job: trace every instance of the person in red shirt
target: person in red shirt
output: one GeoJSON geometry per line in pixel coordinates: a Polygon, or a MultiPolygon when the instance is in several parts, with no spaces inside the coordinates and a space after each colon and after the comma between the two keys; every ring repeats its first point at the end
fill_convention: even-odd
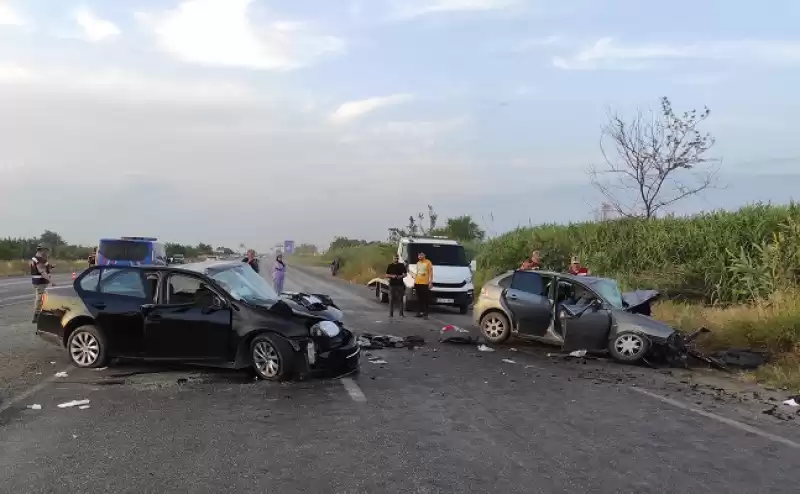
{"type": "Polygon", "coordinates": [[[541,260],[539,251],[533,251],[530,257],[522,262],[520,269],[523,270],[537,270],[541,268],[541,260]]]}
{"type": "Polygon", "coordinates": [[[587,268],[581,265],[579,258],[577,256],[573,256],[571,262],[570,266],[568,270],[569,273],[575,275],[588,275],[589,273],[587,268]]]}

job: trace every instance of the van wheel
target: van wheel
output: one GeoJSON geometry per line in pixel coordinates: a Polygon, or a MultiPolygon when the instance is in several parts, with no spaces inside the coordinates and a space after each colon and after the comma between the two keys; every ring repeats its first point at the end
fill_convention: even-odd
{"type": "Polygon", "coordinates": [[[463,304],[459,306],[459,313],[462,314],[467,314],[469,310],[469,304],[463,304]]]}

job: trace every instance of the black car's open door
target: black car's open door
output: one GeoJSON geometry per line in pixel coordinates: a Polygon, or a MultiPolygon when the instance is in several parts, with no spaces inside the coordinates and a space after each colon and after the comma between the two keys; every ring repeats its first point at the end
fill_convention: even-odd
{"type": "Polygon", "coordinates": [[[564,339],[562,346],[562,351],[569,352],[579,350],[596,351],[605,350],[608,345],[608,340],[612,322],[611,310],[603,307],[602,303],[598,300],[587,304],[575,305],[561,305],[566,317],[561,318],[564,339]]]}
{"type": "Polygon", "coordinates": [[[518,329],[520,334],[535,336],[544,336],[551,324],[552,318],[552,306],[547,293],[547,285],[541,275],[534,271],[516,271],[513,275],[510,286],[504,291],[502,296],[505,304],[514,319],[513,323],[518,329]]]}
{"type": "Polygon", "coordinates": [[[232,310],[222,297],[211,290],[204,284],[202,278],[186,274],[172,273],[161,282],[164,288],[161,292],[157,304],[151,304],[143,307],[145,326],[145,343],[148,356],[158,358],[218,361],[230,360],[233,355],[231,345],[233,340],[232,323],[232,310]]]}

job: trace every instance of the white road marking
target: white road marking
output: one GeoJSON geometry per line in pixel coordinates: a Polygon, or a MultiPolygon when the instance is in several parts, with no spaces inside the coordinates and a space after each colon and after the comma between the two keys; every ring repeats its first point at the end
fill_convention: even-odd
{"type": "Polygon", "coordinates": [[[341,381],[350,396],[354,401],[359,402],[366,402],[367,400],[364,394],[358,385],[350,378],[342,378],[341,381]]]}
{"type": "Polygon", "coordinates": [[[727,425],[742,431],[754,434],[774,442],[780,443],[790,447],[800,449],[800,444],[791,440],[759,429],[735,420],[696,408],[688,404],[636,387],[630,387],[631,390],[638,393],[666,403],[683,410],[689,411],[704,417],[727,425]]]}
{"type": "MultiPolygon", "coordinates": [[[[40,391],[50,384],[56,379],[55,374],[28,389],[13,397],[0,405],[0,414],[1,414],[16,404],[34,394],[40,391]]],[[[68,367],[59,372],[68,372],[73,367],[68,367]]]]}
{"type": "Polygon", "coordinates": [[[29,294],[27,294],[14,296],[0,299],[0,304],[14,300],[29,299],[27,300],[33,301],[34,297],[33,293],[29,294]]]}
{"type": "Polygon", "coordinates": [[[31,303],[31,301],[29,300],[23,300],[21,301],[8,303],[4,304],[0,304],[0,308],[8,307],[10,306],[19,305],[27,303],[31,303]]]}

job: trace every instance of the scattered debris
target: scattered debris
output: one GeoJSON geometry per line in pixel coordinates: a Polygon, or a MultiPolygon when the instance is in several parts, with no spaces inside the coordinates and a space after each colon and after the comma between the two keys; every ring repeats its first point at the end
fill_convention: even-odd
{"type": "Polygon", "coordinates": [[[792,407],[800,407],[800,395],[793,397],[783,402],[783,405],[791,406],[792,407]]]}
{"type": "Polygon", "coordinates": [[[57,406],[60,408],[70,408],[76,406],[86,405],[90,403],[90,400],[86,399],[82,399],[84,400],[75,400],[68,402],[62,403],[57,406]]]}
{"type": "Polygon", "coordinates": [[[512,359],[502,359],[502,362],[512,364],[516,364],[516,362],[512,359]]]}
{"type": "Polygon", "coordinates": [[[446,325],[441,329],[439,341],[445,343],[468,344],[472,344],[477,343],[478,339],[470,334],[469,330],[464,329],[454,325],[446,325]]]}
{"type": "Polygon", "coordinates": [[[82,410],[89,409],[90,407],[90,405],[82,405],[78,407],[78,408],[82,410]]]}
{"type": "Polygon", "coordinates": [[[515,352],[519,351],[515,348],[509,348],[509,351],[515,352]]]}
{"type": "Polygon", "coordinates": [[[568,357],[574,357],[581,358],[586,356],[588,350],[582,349],[581,350],[577,350],[573,351],[568,354],[568,357]]]}
{"type": "Polygon", "coordinates": [[[50,364],[54,365],[57,363],[55,361],[51,361],[50,364]]]}
{"type": "Polygon", "coordinates": [[[484,344],[481,344],[477,346],[477,350],[483,352],[494,352],[495,350],[493,348],[489,347],[484,344]]]}
{"type": "Polygon", "coordinates": [[[407,348],[412,349],[425,344],[425,340],[423,337],[416,335],[407,336],[406,338],[390,335],[376,335],[369,333],[363,333],[357,340],[360,347],[366,349],[375,350],[387,348],[407,348]]]}
{"type": "Polygon", "coordinates": [[[102,371],[107,369],[109,367],[100,367],[102,368],[97,368],[93,370],[95,371],[102,371]]]}
{"type": "Polygon", "coordinates": [[[60,378],[68,377],[68,375],[67,373],[62,371],[55,374],[55,377],[60,378]]]}
{"type": "Polygon", "coordinates": [[[755,369],[769,362],[770,356],[768,352],[762,351],[756,351],[744,349],[731,349],[716,352],[711,354],[712,357],[722,363],[726,366],[749,370],[755,369]]]}
{"type": "Polygon", "coordinates": [[[27,405],[28,410],[29,409],[36,410],[41,410],[42,408],[43,407],[39,404],[33,404],[31,405],[27,405]]]}
{"type": "Polygon", "coordinates": [[[379,357],[373,357],[368,359],[369,362],[375,364],[388,364],[388,362],[383,359],[379,357]]]}
{"type": "Polygon", "coordinates": [[[790,421],[795,420],[796,417],[800,416],[800,411],[795,410],[794,407],[783,405],[784,406],[776,405],[772,405],[772,407],[761,412],[767,415],[770,415],[780,420],[786,421],[790,421]]]}

